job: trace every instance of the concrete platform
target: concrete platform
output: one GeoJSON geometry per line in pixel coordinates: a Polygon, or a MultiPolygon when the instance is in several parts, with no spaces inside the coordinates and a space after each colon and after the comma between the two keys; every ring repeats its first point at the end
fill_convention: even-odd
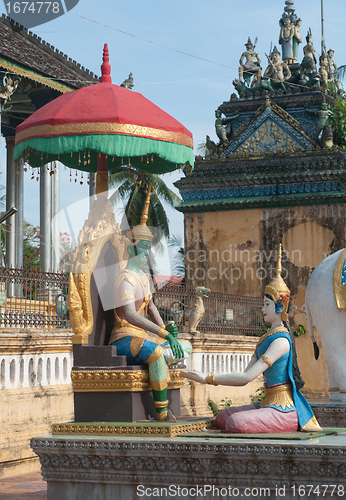
{"type": "Polygon", "coordinates": [[[284,498],[290,500],[301,498],[317,499],[324,498],[339,498],[346,495],[346,432],[335,430],[334,434],[306,440],[226,438],[214,437],[191,437],[187,435],[172,438],[152,437],[90,436],[52,435],[33,438],[30,445],[40,457],[43,477],[48,483],[48,500],[123,500],[183,498],[187,500],[244,497],[255,499],[270,498],[284,498]]]}
{"type": "Polygon", "coordinates": [[[43,480],[40,472],[36,472],[9,478],[0,479],[0,500],[47,500],[47,483],[43,480]]]}

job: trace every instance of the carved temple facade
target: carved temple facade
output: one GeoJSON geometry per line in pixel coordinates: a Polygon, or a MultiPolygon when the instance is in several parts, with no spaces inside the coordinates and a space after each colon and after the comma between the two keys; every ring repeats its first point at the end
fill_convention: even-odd
{"type": "MultiPolygon", "coordinates": [[[[303,309],[306,285],[313,270],[323,258],[345,246],[345,208],[346,156],[340,148],[332,145],[322,147],[316,137],[317,116],[307,112],[306,103],[311,111],[318,111],[325,100],[330,106],[336,102],[334,98],[320,90],[307,90],[302,92],[277,94],[237,98],[235,94],[218,108],[226,117],[240,115],[232,121],[233,135],[230,140],[211,149],[205,157],[196,157],[194,170],[176,183],[183,200],[178,210],[185,214],[186,283],[188,287],[205,286],[211,290],[259,297],[263,295],[265,285],[274,275],[278,245],[282,242],[285,255],[283,259],[283,276],[292,293],[291,325],[307,324],[303,309]]],[[[305,395],[326,396],[328,388],[323,359],[317,363],[313,358],[311,342],[307,334],[297,338],[299,363],[306,383],[305,395]]]]}

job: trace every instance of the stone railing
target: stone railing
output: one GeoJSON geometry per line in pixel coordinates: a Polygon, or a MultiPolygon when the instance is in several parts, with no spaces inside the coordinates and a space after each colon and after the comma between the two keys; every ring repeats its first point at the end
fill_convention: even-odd
{"type": "Polygon", "coordinates": [[[30,449],[29,444],[31,438],[39,433],[49,434],[53,423],[73,420],[73,397],[71,381],[72,353],[71,331],[41,331],[37,329],[22,331],[11,328],[6,331],[2,329],[0,335],[0,377],[1,399],[0,425],[1,429],[0,444],[0,477],[24,473],[39,469],[37,458],[30,449]]]}
{"type": "Polygon", "coordinates": [[[16,389],[22,387],[28,387],[56,385],[71,384],[71,379],[70,375],[73,361],[72,353],[63,353],[47,354],[43,353],[35,354],[12,354],[0,356],[0,389],[16,389]]]}

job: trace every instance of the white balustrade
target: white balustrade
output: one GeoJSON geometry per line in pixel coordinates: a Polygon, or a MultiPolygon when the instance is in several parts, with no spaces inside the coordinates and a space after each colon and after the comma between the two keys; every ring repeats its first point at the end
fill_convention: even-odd
{"type": "Polygon", "coordinates": [[[17,355],[0,355],[0,389],[16,389],[22,387],[27,387],[57,385],[70,384],[72,380],[70,376],[73,363],[73,356],[71,352],[61,353],[44,353],[17,355]]]}
{"type": "Polygon", "coordinates": [[[251,360],[252,354],[248,353],[196,353],[192,352],[191,369],[207,374],[239,373],[244,371],[251,360]]]}

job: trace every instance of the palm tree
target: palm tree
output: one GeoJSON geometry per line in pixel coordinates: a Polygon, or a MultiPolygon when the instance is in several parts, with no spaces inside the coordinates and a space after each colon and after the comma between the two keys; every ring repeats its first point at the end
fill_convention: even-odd
{"type": "MultiPolygon", "coordinates": [[[[126,202],[123,219],[121,225],[123,230],[129,227],[133,227],[139,224],[144,204],[149,186],[151,186],[151,193],[147,225],[149,226],[154,236],[152,244],[159,252],[163,247],[160,241],[163,237],[169,238],[170,234],[168,217],[161,201],[174,208],[181,200],[174,192],[169,189],[165,183],[158,175],[145,173],[134,168],[127,166],[109,176],[109,186],[118,189],[110,198],[112,203],[118,203],[119,197],[126,202]]],[[[148,270],[143,270],[149,274],[156,291],[158,286],[155,284],[154,275],[158,273],[154,271],[155,261],[154,256],[151,254],[148,263],[148,270]]]]}
{"type": "Polygon", "coordinates": [[[153,246],[158,244],[162,236],[169,238],[170,235],[168,218],[162,202],[166,203],[173,208],[177,206],[181,200],[173,191],[169,189],[163,180],[157,175],[142,172],[132,167],[125,167],[109,176],[109,182],[110,186],[119,189],[110,198],[112,203],[116,203],[120,198],[125,202],[124,217],[121,226],[124,228],[128,226],[133,227],[139,224],[144,203],[149,185],[151,185],[151,194],[147,225],[149,226],[154,235],[153,246]]]}

